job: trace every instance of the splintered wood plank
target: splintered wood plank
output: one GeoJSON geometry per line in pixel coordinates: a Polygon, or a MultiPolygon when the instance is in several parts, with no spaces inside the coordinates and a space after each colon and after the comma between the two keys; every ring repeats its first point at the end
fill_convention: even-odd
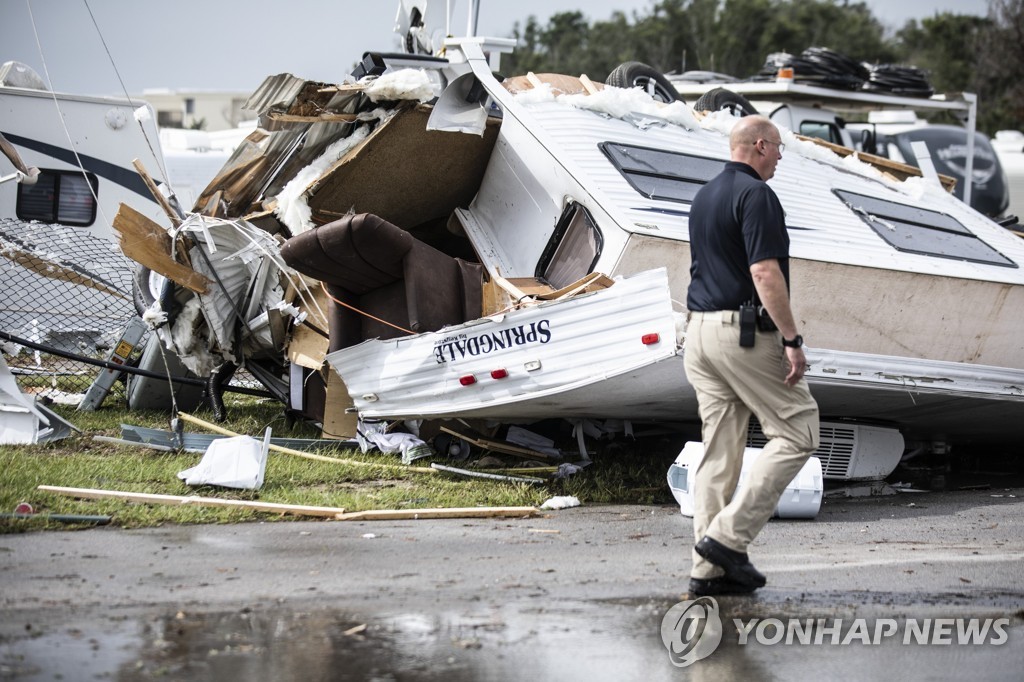
{"type": "Polygon", "coordinates": [[[176,262],[171,258],[172,242],[170,235],[158,224],[126,204],[122,203],[113,221],[113,226],[117,232],[121,251],[129,258],[170,279],[176,283],[198,294],[206,294],[209,290],[211,283],[209,279],[184,264],[176,262]]]}
{"type": "Polygon", "coordinates": [[[336,516],[337,520],[347,521],[425,519],[454,518],[482,518],[505,517],[524,518],[537,514],[537,509],[533,507],[475,507],[471,508],[440,508],[389,510],[371,510],[341,514],[336,516]]]}
{"type": "Polygon", "coordinates": [[[180,217],[170,204],[166,197],[160,192],[155,182],[149,174],[140,160],[136,158],[132,163],[156,201],[161,207],[171,222],[173,226],[178,227],[182,222],[180,217]]]}
{"type": "Polygon", "coordinates": [[[335,518],[346,511],[342,508],[309,506],[195,496],[185,496],[139,493],[111,490],[75,488],[41,485],[37,487],[41,491],[84,499],[116,499],[131,502],[177,506],[184,505],[243,508],[272,513],[335,518]]]}
{"type": "Polygon", "coordinates": [[[524,76],[515,76],[507,78],[501,84],[511,93],[515,94],[533,89],[544,83],[550,84],[553,95],[570,94],[593,94],[605,88],[605,84],[593,82],[589,77],[584,82],[583,77],[579,78],[562,74],[542,73],[535,73],[531,72],[524,76]]]}
{"type": "Polygon", "coordinates": [[[544,300],[554,300],[608,288],[614,285],[614,281],[603,273],[597,272],[593,272],[578,280],[560,289],[538,295],[537,298],[544,300]]]}
{"type": "Polygon", "coordinates": [[[598,93],[599,91],[594,82],[585,74],[581,74],[579,78],[584,88],[588,95],[593,95],[598,93]]]}
{"type": "Polygon", "coordinates": [[[507,278],[507,282],[517,289],[520,293],[530,296],[538,296],[551,293],[555,290],[551,285],[539,278],[533,277],[519,277],[515,278],[507,278]]]}
{"type": "Polygon", "coordinates": [[[323,113],[313,116],[306,116],[293,114],[270,112],[267,116],[271,121],[286,122],[307,123],[330,122],[350,122],[358,120],[358,114],[332,113],[323,113]]]}
{"type": "Polygon", "coordinates": [[[549,454],[522,447],[503,441],[491,439],[467,429],[458,431],[442,425],[440,431],[459,437],[473,445],[491,451],[522,458],[547,460],[560,459],[549,454]]]}
{"type": "MultiPolygon", "coordinates": [[[[873,166],[882,171],[885,175],[903,181],[910,177],[922,177],[923,173],[919,168],[883,157],[856,151],[846,147],[817,138],[797,134],[796,137],[801,140],[810,142],[826,148],[843,157],[853,155],[856,159],[873,166]]],[[[948,175],[938,174],[939,180],[945,190],[950,193],[954,192],[957,179],[948,175]]]]}

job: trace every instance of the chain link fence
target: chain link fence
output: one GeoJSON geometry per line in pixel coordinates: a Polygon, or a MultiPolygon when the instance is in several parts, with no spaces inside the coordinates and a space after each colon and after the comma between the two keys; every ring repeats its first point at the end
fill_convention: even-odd
{"type": "MultiPolygon", "coordinates": [[[[129,321],[136,315],[133,293],[134,262],[122,255],[113,240],[91,234],[86,229],[0,218],[0,329],[11,335],[54,350],[87,358],[107,359],[129,321]]],[[[23,392],[60,403],[77,404],[102,369],[98,367],[54,354],[4,341],[3,348],[5,358],[23,392]]],[[[125,402],[124,383],[116,382],[105,400],[125,402]]],[[[139,342],[136,355],[144,345],[139,342]]]]}

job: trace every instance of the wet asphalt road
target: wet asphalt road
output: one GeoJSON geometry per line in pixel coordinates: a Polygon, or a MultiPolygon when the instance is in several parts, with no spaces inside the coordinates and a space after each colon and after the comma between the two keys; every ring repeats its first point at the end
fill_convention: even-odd
{"type": "Polygon", "coordinates": [[[124,530],[110,528],[0,536],[0,679],[377,680],[584,679],[588,680],[735,679],[1020,679],[1024,664],[1024,489],[994,489],[827,500],[814,521],[771,521],[749,553],[770,584],[750,597],[727,597],[717,600],[726,631],[719,649],[685,669],[672,666],[660,632],[663,614],[685,597],[692,524],[673,506],[586,506],[525,519],[364,522],[298,522],[124,530]],[[750,640],[741,646],[732,620],[824,618],[826,624],[895,619],[900,631],[876,644],[806,644],[750,640]],[[1004,642],[922,644],[900,642],[908,623],[939,619],[1006,619],[1004,642]]]}

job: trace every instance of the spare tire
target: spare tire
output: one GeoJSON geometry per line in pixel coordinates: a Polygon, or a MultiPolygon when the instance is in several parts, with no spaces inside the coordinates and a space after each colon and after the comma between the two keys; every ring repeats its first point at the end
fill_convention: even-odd
{"type": "Polygon", "coordinates": [[[624,88],[640,87],[657,101],[667,103],[683,100],[676,89],[661,72],[648,65],[634,61],[621,63],[609,74],[605,82],[608,85],[624,88]]]}
{"type": "Polygon", "coordinates": [[[721,87],[707,91],[699,98],[694,106],[695,111],[713,112],[727,109],[731,114],[741,116],[755,115],[759,113],[749,100],[742,95],[721,87]]]}

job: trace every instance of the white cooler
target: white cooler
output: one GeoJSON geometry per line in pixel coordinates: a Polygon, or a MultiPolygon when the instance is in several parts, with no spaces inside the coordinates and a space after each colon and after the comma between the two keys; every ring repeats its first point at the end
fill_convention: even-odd
{"type": "MultiPolygon", "coordinates": [[[[815,518],[821,506],[823,491],[823,478],[820,460],[812,455],[786,488],[774,512],[774,517],[783,518],[815,518]]],[[[687,442],[678,457],[670,467],[667,475],[669,487],[680,506],[681,514],[692,518],[694,503],[691,473],[704,456],[704,447],[702,442],[687,442]]],[[[737,487],[743,486],[753,460],[762,453],[762,448],[744,448],[743,463],[737,487]]]]}

